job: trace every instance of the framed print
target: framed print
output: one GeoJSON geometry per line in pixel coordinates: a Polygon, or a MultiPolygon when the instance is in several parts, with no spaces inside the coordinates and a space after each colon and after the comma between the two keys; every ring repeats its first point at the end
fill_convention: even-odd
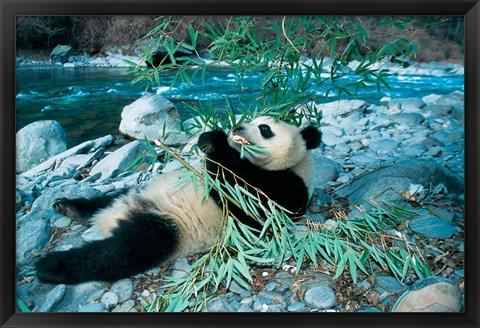
{"type": "Polygon", "coordinates": [[[65,1],[22,0],[1,2],[1,179],[1,327],[71,326],[84,327],[123,326],[321,326],[344,327],[369,326],[407,326],[478,327],[478,316],[478,118],[480,6],[477,1],[305,1],[301,2],[143,1],[65,1]]]}

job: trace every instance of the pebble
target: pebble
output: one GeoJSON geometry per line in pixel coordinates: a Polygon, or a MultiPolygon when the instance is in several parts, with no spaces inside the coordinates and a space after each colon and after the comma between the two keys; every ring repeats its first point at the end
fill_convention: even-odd
{"type": "Polygon", "coordinates": [[[305,303],[297,301],[292,302],[289,306],[288,305],[287,311],[292,312],[300,312],[304,310],[306,306],[305,307],[305,303]]]}
{"type": "Polygon", "coordinates": [[[113,312],[130,312],[131,310],[135,305],[135,301],[133,300],[128,300],[122,304],[119,305],[115,307],[112,311],[113,312]]]}
{"type": "Polygon", "coordinates": [[[119,299],[120,302],[124,302],[132,297],[134,291],[134,287],[133,282],[129,279],[123,279],[116,281],[112,286],[110,290],[110,291],[115,293],[118,295],[119,299]]]}
{"type": "Polygon", "coordinates": [[[119,296],[115,293],[110,291],[106,293],[102,296],[101,301],[103,303],[107,309],[111,307],[115,307],[118,303],[119,301],[119,296]]]}
{"type": "Polygon", "coordinates": [[[328,309],[334,306],[336,301],[336,297],[334,291],[330,287],[324,286],[318,286],[310,289],[306,291],[304,299],[306,306],[313,309],[328,309]]]}
{"type": "Polygon", "coordinates": [[[380,289],[380,288],[389,292],[397,293],[407,288],[405,287],[407,286],[402,285],[397,279],[392,276],[378,276],[376,277],[375,278],[375,288],[380,289]]]}
{"type": "Polygon", "coordinates": [[[54,226],[58,228],[66,228],[70,226],[72,222],[73,221],[69,218],[65,216],[62,216],[53,223],[53,227],[54,226]]]}

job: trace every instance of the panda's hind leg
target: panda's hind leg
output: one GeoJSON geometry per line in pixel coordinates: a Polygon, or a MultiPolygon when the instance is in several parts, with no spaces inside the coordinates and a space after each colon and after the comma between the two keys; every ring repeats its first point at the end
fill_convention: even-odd
{"type": "Polygon", "coordinates": [[[78,198],[74,199],[60,198],[56,199],[52,202],[52,206],[55,211],[62,214],[83,225],[87,225],[90,218],[95,213],[99,210],[107,207],[112,204],[113,200],[126,191],[110,195],[103,195],[98,197],[90,198],[78,198]]]}
{"type": "Polygon", "coordinates": [[[179,239],[177,227],[169,220],[157,214],[149,212],[137,212],[130,215],[128,220],[120,220],[117,228],[113,230],[112,236],[105,239],[90,242],[83,246],[65,251],[52,252],[39,259],[35,265],[38,278],[43,282],[52,283],[76,284],[81,282],[98,280],[105,281],[114,281],[143,272],[168,259],[176,250],[179,239]]]}

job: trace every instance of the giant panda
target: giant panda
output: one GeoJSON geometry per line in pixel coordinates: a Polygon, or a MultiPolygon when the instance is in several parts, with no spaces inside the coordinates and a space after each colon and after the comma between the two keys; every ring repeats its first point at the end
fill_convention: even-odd
{"type": "MultiPolygon", "coordinates": [[[[195,186],[192,178],[179,183],[182,172],[171,172],[156,176],[142,190],[134,189],[113,199],[105,196],[92,199],[58,199],[53,202],[54,209],[78,221],[87,222],[90,215],[90,220],[102,234],[103,238],[69,250],[52,252],[39,259],[35,265],[37,278],[42,282],[72,284],[95,280],[114,281],[143,272],[170,259],[207,250],[219,234],[222,221],[222,201],[217,191],[212,190],[205,201],[205,192],[202,181],[195,186]]],[[[206,169],[213,178],[233,184],[242,184],[248,189],[248,184],[260,189],[263,193],[296,216],[304,215],[312,193],[313,165],[310,150],[318,147],[321,141],[321,135],[318,129],[312,126],[301,129],[270,117],[259,117],[251,122],[242,124],[231,130],[229,134],[219,130],[204,132],[199,137],[198,146],[205,154],[206,169]],[[242,144],[251,144],[265,148],[265,152],[245,153],[240,157],[242,144]],[[231,172],[242,178],[238,180],[231,172]]],[[[230,211],[241,222],[259,228],[259,223],[233,204],[227,202],[230,211]]]]}

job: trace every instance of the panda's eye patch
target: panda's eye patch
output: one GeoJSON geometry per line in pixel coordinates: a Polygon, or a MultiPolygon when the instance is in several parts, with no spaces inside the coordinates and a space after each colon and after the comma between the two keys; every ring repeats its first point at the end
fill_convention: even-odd
{"type": "Polygon", "coordinates": [[[260,132],[263,137],[267,139],[271,138],[275,135],[272,131],[270,127],[270,126],[264,124],[260,124],[259,127],[260,132]]]}

